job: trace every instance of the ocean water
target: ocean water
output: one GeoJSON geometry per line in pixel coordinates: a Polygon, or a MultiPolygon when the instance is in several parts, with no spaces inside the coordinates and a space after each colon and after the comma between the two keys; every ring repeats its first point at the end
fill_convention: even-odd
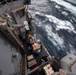
{"type": "Polygon", "coordinates": [[[30,6],[29,7],[29,11],[32,15],[34,19],[36,28],[37,30],[37,32],[44,44],[49,52],[52,56],[60,57],[61,58],[67,54],[71,53],[76,54],[76,8],[75,4],[72,3],[65,0],[32,0],[32,2],[30,6]]]}

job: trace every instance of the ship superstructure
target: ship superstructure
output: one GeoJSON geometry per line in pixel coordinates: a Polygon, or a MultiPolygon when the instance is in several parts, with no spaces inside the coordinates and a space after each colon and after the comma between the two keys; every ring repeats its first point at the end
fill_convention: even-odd
{"type": "Polygon", "coordinates": [[[35,28],[36,26],[34,22],[32,21],[33,19],[29,12],[28,11],[28,5],[32,4],[30,0],[1,0],[0,3],[0,75],[57,75],[57,73],[58,73],[62,75],[62,73],[64,73],[63,75],[66,75],[67,72],[64,71],[67,70],[70,75],[75,75],[75,69],[74,65],[76,64],[76,56],[72,55],[73,54],[65,56],[64,58],[60,60],[59,58],[55,57],[50,55],[43,43],[40,39],[40,38],[37,33],[37,29],[35,28]],[[65,60],[67,60],[71,63],[69,63],[65,60]],[[59,70],[60,68],[64,68],[63,69],[59,70]],[[55,71],[56,73],[54,73],[55,71]],[[61,72],[58,72],[59,71],[61,72]]]}

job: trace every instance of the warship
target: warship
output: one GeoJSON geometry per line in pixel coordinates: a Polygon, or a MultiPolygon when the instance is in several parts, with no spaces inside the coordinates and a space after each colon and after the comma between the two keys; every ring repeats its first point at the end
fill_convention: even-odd
{"type": "Polygon", "coordinates": [[[50,55],[42,40],[41,40],[37,31],[36,25],[31,13],[29,13],[28,9],[31,4],[31,0],[0,0],[0,75],[76,75],[76,56],[73,54],[69,54],[60,59],[60,58],[50,55]]]}

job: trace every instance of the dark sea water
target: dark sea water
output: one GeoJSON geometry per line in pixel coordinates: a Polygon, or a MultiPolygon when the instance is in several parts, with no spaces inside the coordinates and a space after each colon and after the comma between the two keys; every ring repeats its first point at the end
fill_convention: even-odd
{"type": "Polygon", "coordinates": [[[61,58],[62,57],[66,55],[67,54],[71,53],[76,54],[76,8],[75,4],[72,3],[65,0],[32,0],[32,5],[29,6],[29,11],[30,11],[32,15],[35,20],[35,21],[37,32],[42,40],[44,44],[48,50],[51,55],[56,56],[61,58]]]}

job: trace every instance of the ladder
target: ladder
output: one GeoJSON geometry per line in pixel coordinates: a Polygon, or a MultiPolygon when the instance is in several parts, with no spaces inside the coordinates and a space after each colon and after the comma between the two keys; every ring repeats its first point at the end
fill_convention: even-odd
{"type": "MultiPolygon", "coordinates": [[[[20,70],[21,68],[20,72],[21,70],[20,75],[25,75],[25,55],[23,55],[22,57],[21,66],[20,70]]],[[[27,67],[27,66],[26,65],[26,67],[27,67]]]]}

